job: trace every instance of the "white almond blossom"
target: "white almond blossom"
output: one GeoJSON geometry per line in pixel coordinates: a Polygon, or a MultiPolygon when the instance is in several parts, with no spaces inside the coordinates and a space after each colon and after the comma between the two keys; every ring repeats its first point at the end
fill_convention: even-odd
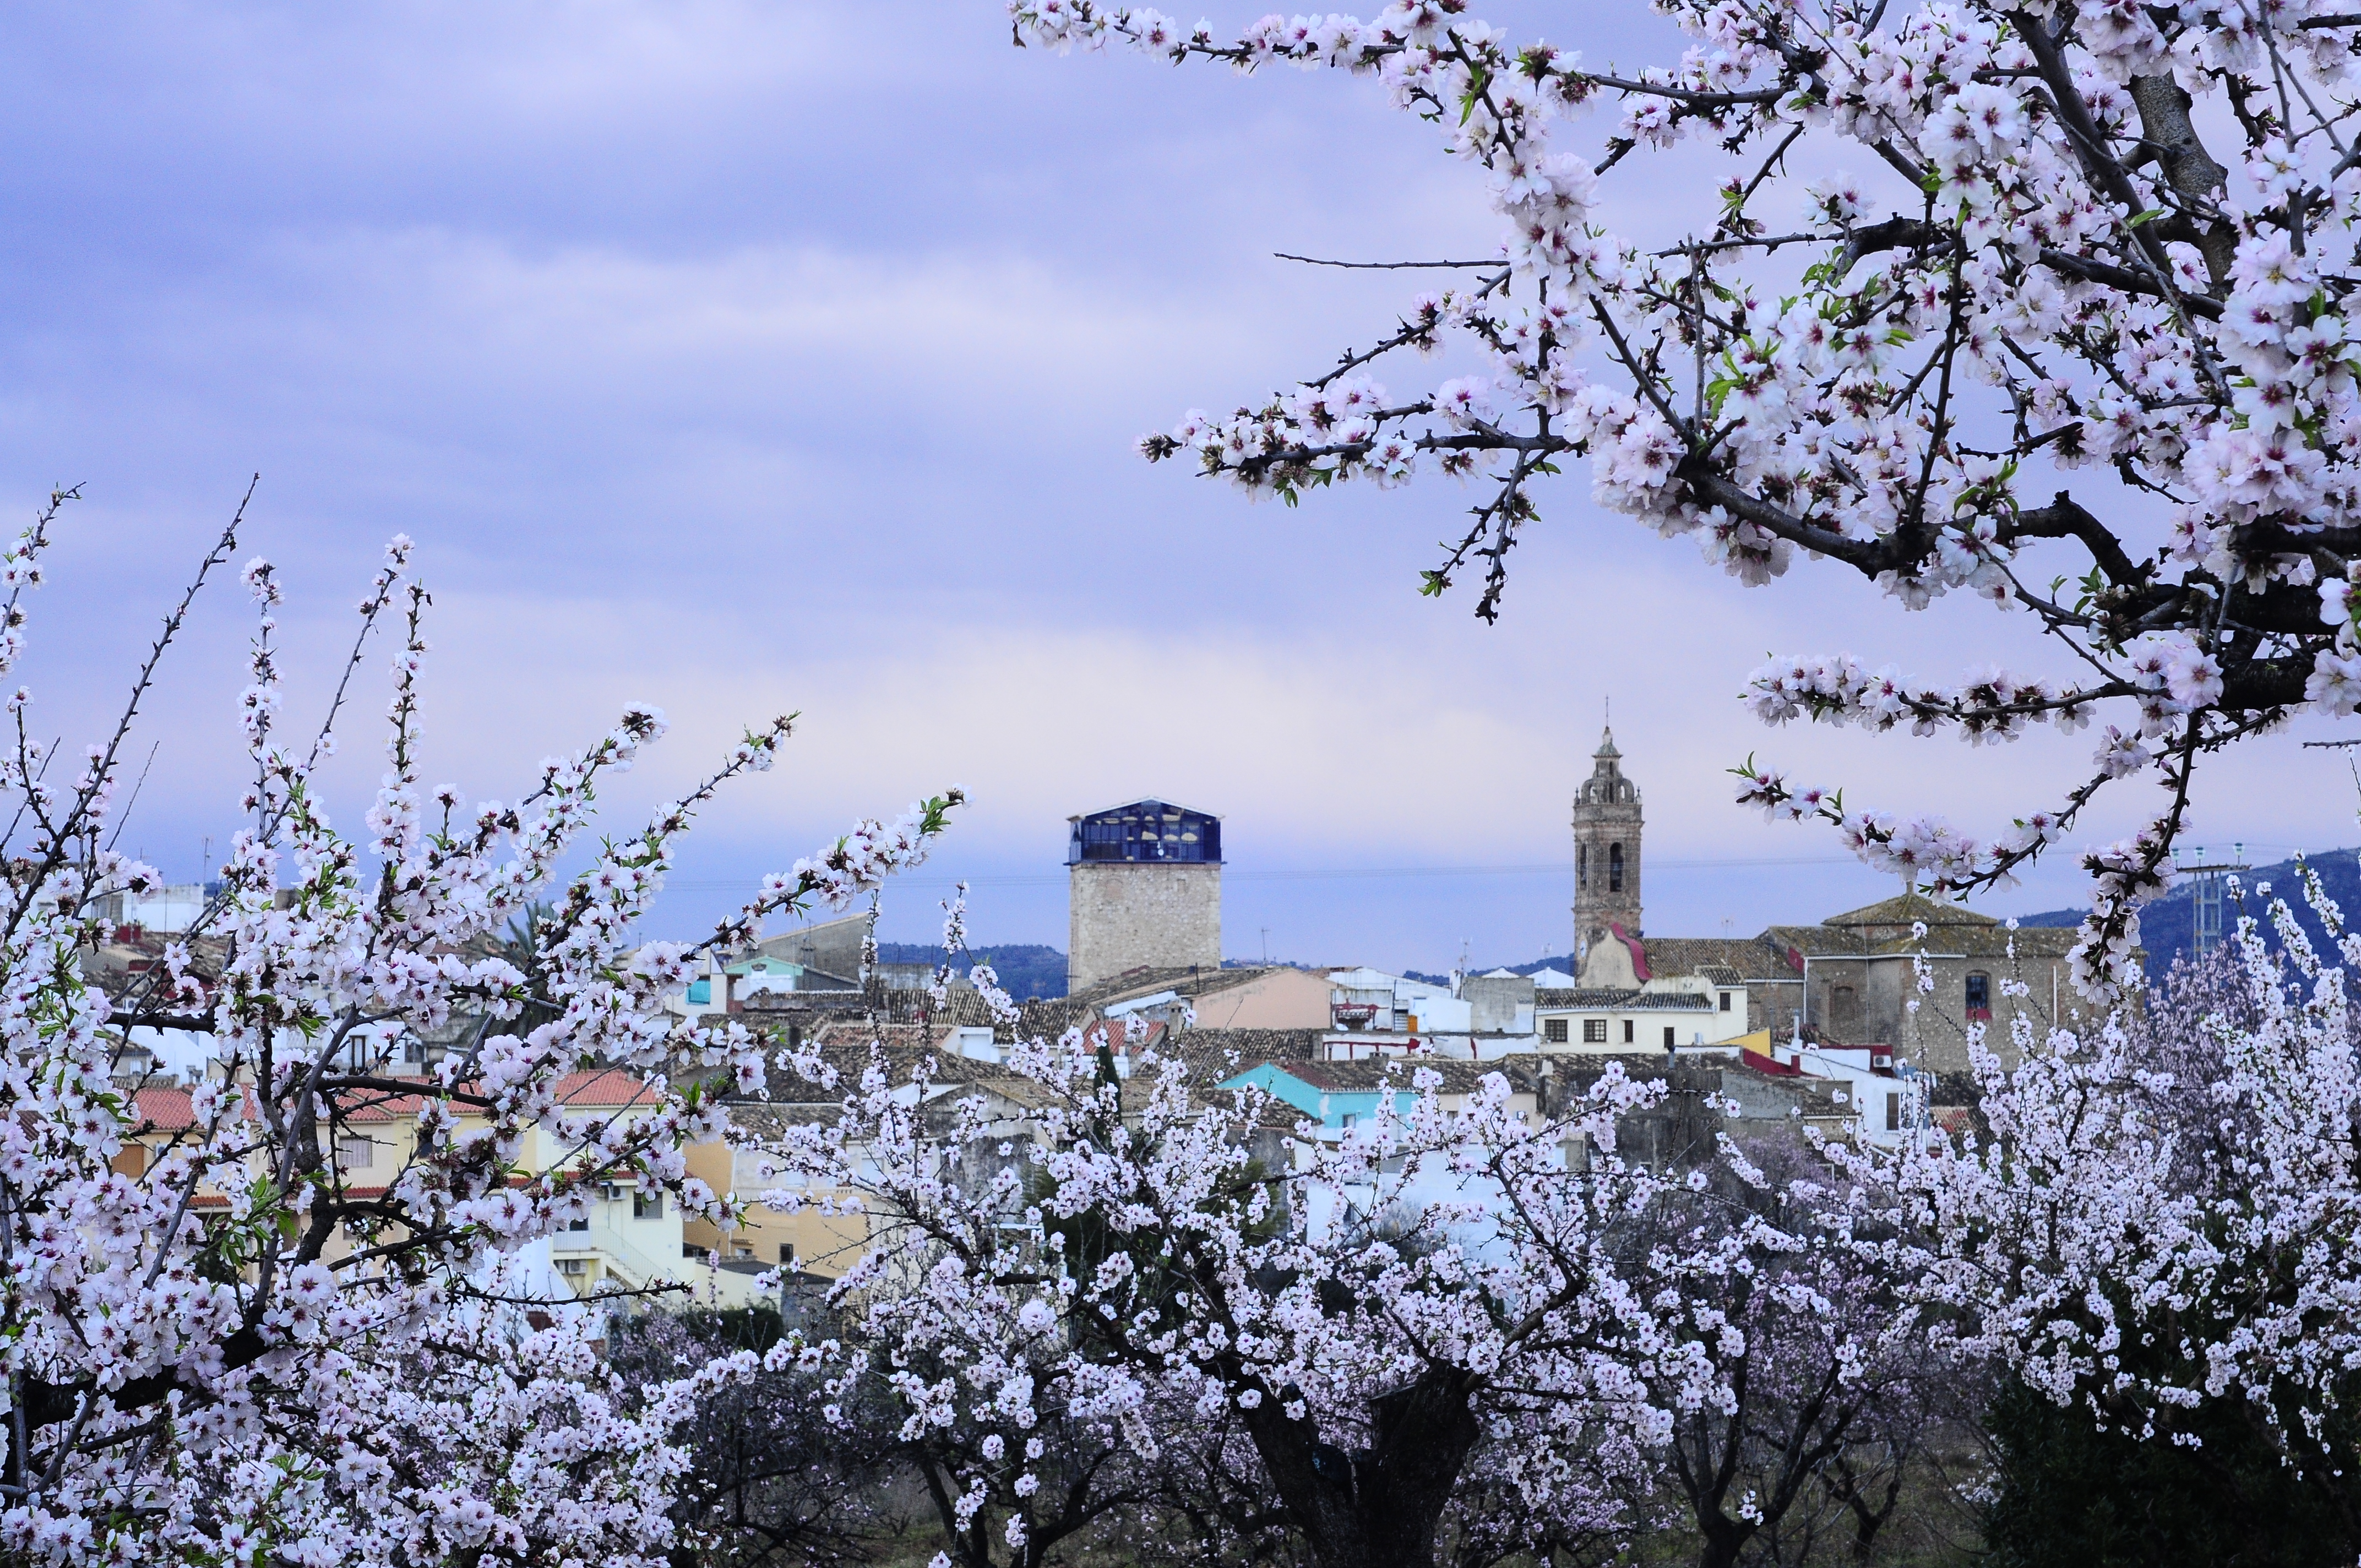
{"type": "MultiPolygon", "coordinates": [[[[196,591],[237,546],[234,519],[166,623],[120,723],[78,763],[53,767],[17,696],[0,773],[14,821],[0,847],[0,1362],[9,1402],[0,1431],[0,1555],[39,1563],[666,1563],[676,1542],[666,1506],[684,1459],[670,1432],[705,1387],[752,1371],[752,1358],[719,1362],[628,1404],[597,1354],[598,1324],[566,1290],[537,1297],[516,1255],[576,1217],[598,1183],[661,1189],[697,1214],[725,1220],[731,1206],[685,1175],[683,1147],[721,1135],[713,1083],[762,1084],[767,1046],[735,1023],[691,1024],[663,1009],[693,953],[743,945],[770,912],[868,896],[892,871],[918,861],[960,795],[928,800],[897,824],[865,823],[748,904],[699,946],[630,947],[694,812],[733,776],[768,767],[789,721],[753,730],[713,774],[633,832],[591,840],[598,790],[663,733],[662,715],[639,707],[578,753],[549,760],[512,805],[420,790],[417,689],[427,595],[407,580],[410,542],[396,540],[360,608],[360,634],[325,722],[308,740],[288,740],[274,620],[282,590],[265,560],[242,574],[259,611],[241,710],[253,772],[217,894],[160,963],[108,993],[85,974],[108,896],[158,886],[155,871],[111,850],[118,763],[139,704],[196,591]],[[335,831],[315,775],[374,628],[397,623],[384,773],[359,843],[335,831]],[[185,1036],[204,1063],[178,1119],[151,1114],[154,1092],[118,1076],[132,1034],[185,1036]],[[334,1157],[351,1116],[391,1103],[406,1107],[418,1136],[373,1186],[349,1179],[334,1157]],[[546,888],[560,889],[532,974],[489,952],[502,923],[546,888]],[[633,1074],[646,1092],[630,1115],[567,1104],[560,1084],[592,1068],[633,1074]],[[459,1023],[458,1042],[427,1077],[403,1066],[406,1046],[459,1023]],[[561,1154],[523,1164],[523,1141],[536,1131],[561,1154]],[[530,1003],[547,1023],[512,1028],[530,1003]]],[[[9,551],[5,663],[22,652],[26,593],[69,492],[58,496],[9,551]]]]}
{"type": "MultiPolygon", "coordinates": [[[[2349,107],[2361,15],[2334,0],[2222,6],[1819,0],[1658,0],[1688,41],[1672,62],[1602,71],[1564,43],[1512,42],[1458,0],[1396,0],[1371,16],[1271,16],[1233,37],[1104,0],[1007,0],[1019,44],[1353,73],[1438,128],[1449,156],[1477,167],[1501,232],[1496,253],[1433,262],[1455,280],[1410,299],[1395,324],[1314,379],[1144,438],[1142,451],[1285,499],[1359,477],[1389,487],[1433,470],[1477,482],[1471,521],[1424,584],[1435,595],[1480,565],[1482,617],[1499,612],[1510,554],[1566,458],[1587,458],[1595,502],[1697,543],[1708,560],[1751,587],[1786,577],[1803,558],[1849,566],[1909,610],[1959,592],[2014,612],[2058,643],[2065,676],[1926,686],[1867,717],[1757,674],[1763,711],[2003,741],[2110,704],[2134,714],[2170,803],[2147,829],[2087,860],[2103,883],[2081,950],[2081,979],[2101,1001],[2125,995],[2139,903],[2163,886],[2197,758],[2306,709],[2342,718],[2361,707],[2361,653],[2343,594],[2361,554],[2361,346],[2348,332],[2361,159],[2349,107]],[[1687,199],[1695,212],[1674,244],[1648,247],[1605,225],[1609,180],[1653,214],[1687,199]],[[1380,364],[1445,350],[1486,370],[1389,394],[1380,364]],[[1723,174],[1708,196],[1695,160],[1717,158],[1723,174]],[[1650,156],[1682,146],[1677,170],[1650,156]]],[[[2131,754],[2113,748],[2070,796],[1993,841],[1938,824],[1848,832],[1873,861],[1956,890],[1999,883],[2069,829],[2131,754]]]]}

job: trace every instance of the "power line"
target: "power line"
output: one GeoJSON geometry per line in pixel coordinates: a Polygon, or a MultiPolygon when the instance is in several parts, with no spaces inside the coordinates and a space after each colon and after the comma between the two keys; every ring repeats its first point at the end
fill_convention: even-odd
{"type": "MultiPolygon", "coordinates": [[[[1287,868],[1224,871],[1224,883],[1343,880],[1421,879],[1536,875],[1572,876],[1573,861],[1448,866],[1287,868]]],[[[1643,871],[1679,871],[1780,867],[1859,865],[1852,856],[1651,860],[1643,863],[1643,871]]],[[[1062,885],[1068,879],[1063,873],[1025,874],[897,878],[894,886],[947,888],[961,879],[975,889],[1062,885]]],[[[752,885],[755,877],[742,880],[675,878],[667,880],[667,890],[688,891],[732,890],[752,885]]]]}

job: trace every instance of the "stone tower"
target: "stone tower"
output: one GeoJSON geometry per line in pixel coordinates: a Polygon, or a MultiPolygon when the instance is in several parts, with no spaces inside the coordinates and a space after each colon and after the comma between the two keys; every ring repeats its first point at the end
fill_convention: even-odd
{"type": "Polygon", "coordinates": [[[1609,728],[1596,753],[1593,774],[1582,784],[1573,805],[1572,822],[1576,850],[1574,930],[1577,961],[1608,935],[1610,925],[1620,926],[1628,936],[1642,933],[1641,855],[1642,816],[1640,791],[1620,770],[1620,756],[1609,728]]]}
{"type": "Polygon", "coordinates": [[[1156,799],[1145,799],[1071,818],[1069,992],[1138,967],[1217,970],[1221,962],[1221,818],[1156,799]]]}

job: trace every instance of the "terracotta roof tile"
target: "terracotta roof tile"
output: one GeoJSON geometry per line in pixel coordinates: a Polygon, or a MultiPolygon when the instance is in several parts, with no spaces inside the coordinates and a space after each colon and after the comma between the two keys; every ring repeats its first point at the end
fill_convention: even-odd
{"type": "Polygon", "coordinates": [[[1321,1045],[1327,1032],[1320,1029],[1199,1028],[1181,1032],[1167,1048],[1167,1054],[1178,1054],[1189,1068],[1192,1083],[1215,1083],[1246,1066],[1266,1060],[1287,1064],[1312,1062],[1322,1055],[1321,1045]]]}
{"type": "Polygon", "coordinates": [[[140,1088],[134,1094],[134,1109],[139,1127],[161,1131],[180,1131],[192,1127],[193,1120],[190,1089],[176,1087],[140,1088]]]}
{"type": "Polygon", "coordinates": [[[1643,938],[1652,970],[1662,977],[1701,973],[1721,984],[1748,980],[1783,980],[1794,978],[1797,971],[1783,947],[1760,936],[1745,938],[1643,938]]]}
{"type": "Polygon", "coordinates": [[[603,1069],[565,1075],[554,1088],[556,1101],[568,1107],[621,1107],[659,1102],[660,1097],[654,1089],[628,1072],[614,1069],[603,1069]]]}
{"type": "Polygon", "coordinates": [[[1709,993],[1690,992],[1654,992],[1634,990],[1545,988],[1536,991],[1535,1007],[1539,1010],[1559,1010],[1567,1009],[1631,1012],[1661,1011],[1714,1011],[1717,1000],[1709,993]]]}
{"type": "Polygon", "coordinates": [[[1104,1005],[1170,990],[1183,998],[1202,997],[1256,981],[1270,974],[1288,971],[1289,966],[1267,965],[1216,969],[1167,969],[1129,971],[1073,993],[1070,1000],[1085,1000],[1104,1005]]]}
{"type": "Polygon", "coordinates": [[[1405,1093],[1412,1091],[1415,1074],[1423,1068],[1440,1074],[1442,1091],[1450,1095],[1474,1092],[1487,1075],[1499,1071],[1508,1078],[1512,1090],[1528,1090],[1524,1080],[1536,1068],[1535,1060],[1476,1062],[1421,1058],[1355,1061],[1315,1061],[1295,1060],[1247,1064],[1224,1077],[1235,1077],[1257,1066],[1270,1065],[1312,1088],[1339,1092],[1373,1091],[1389,1085],[1405,1093]]]}
{"type": "MultiPolygon", "coordinates": [[[[1069,992],[1066,1002],[1096,1003],[1170,988],[1172,982],[1207,972],[1201,968],[1137,966],[1119,973],[1069,992]]],[[[1212,971],[1230,974],[1237,971],[1212,971]]]]}
{"type": "Polygon", "coordinates": [[[1844,929],[1894,926],[1906,927],[1922,920],[1931,928],[1952,927],[1994,927],[2001,923],[1993,917],[1974,912],[1956,903],[1934,900],[1913,892],[1828,917],[1821,924],[1844,929]]]}

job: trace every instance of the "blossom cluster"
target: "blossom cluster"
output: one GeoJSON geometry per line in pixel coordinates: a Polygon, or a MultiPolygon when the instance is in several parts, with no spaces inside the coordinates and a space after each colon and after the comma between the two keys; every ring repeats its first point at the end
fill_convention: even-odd
{"type": "Polygon", "coordinates": [[[2043,1396],[2139,1438],[2189,1442],[2188,1412],[2224,1401],[2266,1424],[2291,1468],[2348,1474],[2354,1458],[2344,1420],[2354,1354],[2361,1345],[2361,1274],[2355,1269],[2355,1217],[2361,1210],[2350,1153],[2352,1120],[2361,1109],[2361,1028],[2347,992],[2361,944],[2309,871],[2303,892],[2332,944],[2321,951],[2282,898],[2242,915],[2227,948],[2158,990],[2144,1014],[2116,1011],[2082,1026],[2037,1030],[2026,1012],[2011,1024],[2009,1067],[1976,1026],[1970,1034],[1986,1132],[1882,1153],[1833,1149],[1848,1174],[1885,1195],[1892,1235],[1915,1260],[1905,1294],[1966,1327],[1961,1348],[1993,1359],[2043,1396]]]}
{"type": "MultiPolygon", "coordinates": [[[[1279,1507],[1316,1541],[1320,1562],[1370,1561],[1374,1544],[1351,1533],[1349,1493],[1322,1494],[1315,1454],[1359,1444],[1380,1406],[1406,1401],[1392,1442],[1445,1478],[1477,1448],[1501,1529],[1612,1519],[1611,1482],[1644,1473],[1686,1411],[1734,1408],[1749,1354],[1776,1333],[1813,1338],[1863,1388],[1925,1334],[1912,1312],[1837,1313],[1826,1245],[1757,1216],[1684,1233],[1645,1228],[1664,1207],[1695,1201],[1703,1173],[1648,1163],[1620,1147],[1620,1129],[1664,1091],[1615,1066],[1546,1107],[1522,1108],[1499,1071],[1454,1102],[1432,1069],[1408,1063],[1377,1112],[1338,1135],[1321,1132],[1257,1089],[1210,1090],[1180,1058],[1142,1047],[1121,1075],[1074,1029],[1054,1041],[1019,1036],[1005,1057],[1021,1115],[979,1094],[943,1097],[932,1061],[892,1070],[880,1052],[828,1117],[785,1129],[771,1156],[808,1185],[861,1191],[868,1245],[830,1294],[844,1316],[846,1360],[829,1389],[841,1413],[863,1392],[888,1396],[902,1417],[901,1440],[937,1466],[946,1530],[1024,1546],[1084,1508],[1093,1475],[1118,1492],[1170,1443],[1235,1431],[1258,1453],[1279,1507]],[[1705,1296],[1741,1276],[1763,1281],[1764,1302],[1739,1317],[1705,1296]],[[1043,1480],[1062,1453],[1071,1491],[1043,1480]],[[1293,1124],[1277,1154],[1256,1134],[1293,1124]]],[[[1387,1483],[1375,1468],[1353,1483],[1366,1498],[1387,1483]]]]}
{"type": "MultiPolygon", "coordinates": [[[[907,1453],[925,1454],[947,1528],[1030,1561],[1108,1498],[1142,1495],[1171,1444],[1246,1443],[1271,1493],[1253,1511],[1286,1518],[1321,1563],[1367,1561],[1369,1515],[1407,1530],[1391,1453],[1482,1500],[1468,1528],[1619,1535],[1614,1485],[1688,1486],[1719,1433],[1762,1420],[1786,1391],[1825,1453],[1901,1420],[1927,1387],[1981,1365],[2142,1441],[2194,1442],[2192,1411],[2224,1405],[2265,1424],[2295,1469],[2345,1475],[2356,1458],[2343,1414],[2361,1340],[2361,1192],[2349,1146],[2361,1104],[2361,1027],[2345,990],[2361,942],[2311,878],[2306,892],[2334,951],[2320,951],[2282,902],[2244,919],[2213,992],[2175,987],[2086,1024],[2039,1028],[2030,1008],[2011,1018],[2007,1059],[1971,1024],[1980,1122],[1886,1143],[1834,1136],[1719,1146],[1654,1166],[1627,1156],[1619,1135],[1662,1094],[1610,1063],[1587,1084],[1520,1111],[1501,1073],[1451,1097],[1433,1069],[1407,1062],[1374,1113],[1338,1132],[1296,1120],[1258,1090],[1193,1085],[1182,1061],[1142,1051],[1128,1080],[1107,1073],[1082,1033],[1016,1044],[997,1098],[951,1093],[925,1060],[894,1074],[880,1053],[829,1119],[792,1127],[774,1150],[799,1176],[863,1192],[867,1252],[833,1291],[845,1337],[812,1352],[838,1422],[865,1396],[888,1399],[907,1453]]],[[[1776,1519],[1780,1497],[1735,1496],[1694,1485],[1738,1539],[1776,1519]]],[[[1934,970],[1917,954],[1913,989],[1932,993],[1934,970]]]]}
{"type": "MultiPolygon", "coordinates": [[[[307,744],[290,742],[274,618],[283,589],[267,560],[241,574],[259,612],[241,707],[252,773],[217,896],[153,970],[104,992],[84,972],[104,899],[158,884],[155,871],[111,850],[116,762],[139,700],[189,603],[175,609],[122,718],[77,773],[47,771],[17,697],[15,754],[0,763],[18,818],[0,864],[0,1352],[14,1416],[0,1427],[0,1552],[52,1564],[170,1561],[365,1564],[426,1561],[666,1563],[679,1545],[666,1504],[683,1461],[671,1429],[728,1365],[626,1402],[598,1359],[593,1315],[522,1265],[529,1245],[567,1226],[600,1183],[670,1192],[685,1211],[726,1221],[736,1202],[686,1175],[685,1147],[723,1135],[719,1093],[761,1090],[770,1045],[732,1021],[693,1022],[665,1008],[708,946],[733,947],[772,913],[846,896],[921,860],[960,797],[925,801],[893,828],[869,823],[753,897],[705,944],[641,944],[636,932],[697,810],[735,775],[769,765],[788,721],[751,733],[712,774],[631,833],[591,842],[598,791],[664,732],[662,714],[636,707],[585,749],[547,762],[518,801],[476,803],[419,780],[423,591],[408,580],[410,542],[397,539],[360,605],[360,631],[335,703],[353,685],[373,630],[397,620],[383,778],[356,841],[333,827],[317,768],[334,751],[335,708],[307,744]],[[396,1104],[418,1133],[388,1176],[348,1173],[339,1149],[355,1118],[396,1104]],[[569,1103],[566,1082],[597,1069],[631,1073],[645,1091],[631,1114],[569,1103]],[[160,1094],[137,1079],[143,1041],[180,1040],[166,1057],[202,1064],[187,1087],[160,1094]],[[500,925],[549,892],[529,970],[500,949],[500,925]],[[457,1042],[430,1072],[418,1067],[427,1036],[457,1042]]],[[[32,584],[61,495],[5,558],[13,595],[32,584]]],[[[234,520],[198,572],[190,597],[236,550],[234,520]]]]}
{"type": "MultiPolygon", "coordinates": [[[[1806,556],[1848,566],[1910,610],[1956,591],[1990,602],[2071,649],[2077,687],[2001,675],[1953,691],[1914,688],[1819,661],[1752,683],[1757,711],[1999,739],[2118,704],[2136,713],[2101,759],[2102,783],[2147,772],[2176,788],[2193,759],[2303,707],[2342,718],[2361,710],[2361,661],[2349,596],[2361,550],[2361,348],[2345,254],[2361,211],[2361,178],[2342,121],[2361,23],[2328,0],[2256,7],[2015,9],[1986,0],[1895,8],[1851,0],[1665,0],[1688,42],[1675,61],[1614,74],[1553,43],[1515,43],[1457,0],[1396,0],[1370,16],[1271,16],[1232,37],[1098,0],[1008,0],[1018,42],[1355,74],[1438,128],[1448,154],[1479,172],[1501,236],[1494,255],[1451,259],[1453,286],[1414,295],[1389,331],[1317,378],[1144,438],[1142,451],[1286,499],[1356,477],[1392,487],[1430,467],[1484,487],[1471,523],[1425,584],[1435,594],[1480,567],[1482,616],[1499,611],[1510,550],[1539,514],[1536,488],[1569,456],[1588,460],[1593,500],[1668,535],[1686,534],[1742,583],[1767,584],[1806,556]],[[1615,233],[1609,183],[1675,147],[1722,160],[1728,176],[1668,245],[1615,233]],[[1449,377],[1389,393],[1378,362],[1411,354],[1451,356],[1449,377]],[[2160,504],[2171,532],[2163,552],[2136,543],[2135,517],[2160,504]]],[[[2113,922],[2088,951],[2123,950],[2125,927],[2113,922]]],[[[2140,849],[2169,854],[2178,811],[2140,849]]]]}

